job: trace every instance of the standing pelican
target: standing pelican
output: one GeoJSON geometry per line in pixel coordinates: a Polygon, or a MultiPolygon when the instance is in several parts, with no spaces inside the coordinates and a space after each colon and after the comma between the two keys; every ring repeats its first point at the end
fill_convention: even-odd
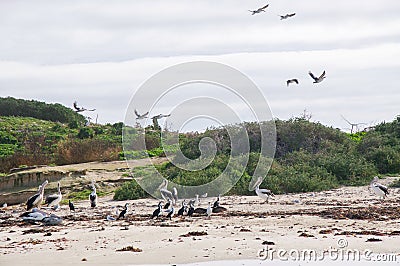
{"type": "Polygon", "coordinates": [[[161,195],[164,200],[168,200],[169,199],[174,205],[174,197],[172,192],[167,189],[168,185],[168,180],[166,179],[164,179],[162,185],[161,183],[160,188],[159,190],[161,195]]]}
{"type": "Polygon", "coordinates": [[[263,180],[262,177],[259,177],[256,183],[256,187],[255,190],[256,194],[261,198],[266,200],[267,204],[271,195],[273,197],[274,195],[270,190],[266,189],[260,189],[259,187],[261,184],[263,180]]]}
{"type": "Polygon", "coordinates": [[[53,207],[53,209],[57,209],[57,205],[58,207],[62,199],[62,196],[60,188],[60,183],[59,181],[57,185],[58,187],[58,193],[56,194],[49,195],[46,197],[45,204],[48,204],[48,207],[53,207]]]}
{"type": "Polygon", "coordinates": [[[379,183],[378,182],[379,179],[376,175],[372,181],[371,180],[370,187],[374,192],[377,195],[381,198],[384,199],[389,193],[388,188],[385,186],[379,183]]]}
{"type": "Polygon", "coordinates": [[[48,180],[45,180],[42,185],[39,186],[39,189],[37,193],[29,198],[26,203],[27,209],[28,211],[34,207],[40,207],[40,204],[41,206],[43,200],[44,190],[47,184],[48,184],[48,180]]]}
{"type": "Polygon", "coordinates": [[[91,205],[92,209],[93,208],[97,206],[98,197],[97,196],[95,184],[96,183],[92,182],[92,191],[90,195],[89,194],[89,198],[91,205]]]}

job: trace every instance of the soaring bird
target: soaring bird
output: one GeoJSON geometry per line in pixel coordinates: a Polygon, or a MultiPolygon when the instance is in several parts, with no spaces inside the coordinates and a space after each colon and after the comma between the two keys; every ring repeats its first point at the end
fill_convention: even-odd
{"type": "Polygon", "coordinates": [[[91,202],[91,207],[93,208],[97,206],[98,196],[97,198],[96,188],[94,182],[92,184],[92,191],[90,195],[89,196],[90,204],[91,202]]]}
{"type": "Polygon", "coordinates": [[[45,204],[48,204],[48,207],[51,207],[56,208],[60,203],[62,199],[62,196],[60,188],[60,182],[58,182],[58,193],[56,194],[48,195],[45,200],[45,204]]]}
{"type": "Polygon", "coordinates": [[[162,202],[160,202],[159,201],[158,206],[156,210],[155,209],[152,215],[151,219],[155,219],[153,218],[158,217],[162,214],[162,202]]]}
{"type": "Polygon", "coordinates": [[[286,81],[288,87],[291,83],[294,83],[299,84],[298,80],[294,78],[295,79],[290,79],[286,81]]]}
{"type": "Polygon", "coordinates": [[[29,198],[26,203],[27,209],[28,211],[34,207],[39,207],[42,203],[43,199],[44,191],[45,188],[48,183],[48,180],[45,180],[42,185],[39,186],[39,189],[37,193],[29,198]]]}
{"type": "Polygon", "coordinates": [[[160,114],[155,116],[154,116],[150,119],[159,119],[167,117],[168,117],[172,114],[160,114]]]}
{"type": "Polygon", "coordinates": [[[147,112],[143,114],[139,114],[137,110],[135,108],[134,112],[136,116],[137,121],[138,120],[143,119],[148,117],[146,116],[150,113],[148,112],[147,112]]]}
{"type": "Polygon", "coordinates": [[[296,13],[290,13],[292,14],[280,15],[279,15],[281,20],[287,19],[296,15],[296,13]]]}
{"type": "Polygon", "coordinates": [[[74,211],[75,213],[75,207],[73,203],[69,200],[69,203],[68,203],[70,211],[74,211]]]}
{"type": "Polygon", "coordinates": [[[83,107],[79,107],[77,103],[77,102],[76,100],[73,104],[73,106],[75,110],[77,113],[85,111],[94,111],[97,109],[87,109],[83,107]]]}
{"type": "Polygon", "coordinates": [[[314,74],[310,71],[309,70],[309,74],[314,81],[313,83],[319,83],[323,81],[326,77],[325,75],[326,73],[324,70],[323,73],[318,77],[314,76],[314,74]]]}
{"type": "Polygon", "coordinates": [[[263,180],[262,177],[259,177],[256,183],[256,187],[255,190],[256,194],[261,198],[266,200],[267,204],[269,200],[269,196],[270,197],[275,195],[269,190],[267,189],[260,189],[259,187],[261,184],[263,180]]]}
{"type": "Polygon", "coordinates": [[[118,217],[117,220],[122,219],[120,218],[125,218],[125,216],[127,212],[129,203],[125,203],[124,209],[120,212],[118,217]]]}
{"type": "Polygon", "coordinates": [[[253,14],[250,15],[254,15],[262,12],[265,12],[265,9],[270,5],[268,4],[255,10],[247,10],[253,14]]]}
{"type": "Polygon", "coordinates": [[[385,186],[379,183],[378,184],[378,179],[379,180],[377,176],[376,175],[372,181],[371,180],[370,187],[374,192],[376,194],[381,198],[384,199],[389,193],[388,188],[385,186]]]}

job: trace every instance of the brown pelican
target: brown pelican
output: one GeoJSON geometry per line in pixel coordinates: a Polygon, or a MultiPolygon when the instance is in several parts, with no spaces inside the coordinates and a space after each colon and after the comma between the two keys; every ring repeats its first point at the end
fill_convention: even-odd
{"type": "Polygon", "coordinates": [[[270,5],[268,4],[264,6],[259,8],[256,10],[247,10],[253,14],[250,15],[254,15],[262,12],[265,12],[265,9],[270,5]]]}
{"type": "Polygon", "coordinates": [[[286,81],[288,87],[291,83],[294,83],[299,84],[298,80],[294,78],[295,79],[290,79],[286,81]]]}
{"type": "Polygon", "coordinates": [[[97,206],[98,196],[97,198],[96,188],[94,182],[92,182],[92,191],[90,195],[89,194],[89,198],[91,205],[92,209],[93,208],[97,206]]]}
{"type": "Polygon", "coordinates": [[[261,177],[259,177],[256,183],[256,187],[255,190],[256,194],[261,198],[266,200],[267,204],[269,200],[270,195],[271,196],[273,197],[274,195],[270,190],[266,189],[260,189],[259,187],[261,184],[263,180],[263,178],[261,177]]]}
{"type": "Polygon", "coordinates": [[[73,106],[75,110],[77,113],[85,111],[94,111],[97,109],[87,109],[83,107],[79,107],[77,103],[77,102],[76,100],[73,104],[73,106]]]}
{"type": "Polygon", "coordinates": [[[28,199],[26,204],[27,208],[28,211],[34,207],[38,207],[42,204],[44,191],[45,188],[48,183],[48,180],[45,180],[43,184],[40,187],[39,185],[39,189],[37,193],[28,199]]]}
{"type": "Polygon", "coordinates": [[[137,121],[138,120],[143,119],[148,117],[146,116],[150,113],[148,112],[147,112],[143,114],[139,114],[137,110],[135,108],[134,112],[136,116],[137,121]]]}
{"type": "Polygon", "coordinates": [[[280,19],[282,20],[287,19],[296,15],[296,13],[291,13],[293,14],[280,15],[280,19]]]}
{"type": "Polygon", "coordinates": [[[326,77],[325,75],[326,73],[324,70],[323,73],[318,77],[314,76],[314,74],[310,71],[309,70],[309,74],[314,81],[313,83],[319,83],[323,81],[326,77]]]}
{"type": "Polygon", "coordinates": [[[58,182],[58,194],[48,195],[45,200],[45,204],[48,204],[48,207],[51,207],[56,208],[60,203],[62,199],[62,196],[60,188],[60,182],[58,182]]]}
{"type": "Polygon", "coordinates": [[[378,179],[379,180],[377,176],[376,175],[372,181],[371,180],[370,187],[374,192],[377,195],[381,198],[384,199],[389,193],[388,188],[385,186],[379,183],[378,184],[378,179]]]}

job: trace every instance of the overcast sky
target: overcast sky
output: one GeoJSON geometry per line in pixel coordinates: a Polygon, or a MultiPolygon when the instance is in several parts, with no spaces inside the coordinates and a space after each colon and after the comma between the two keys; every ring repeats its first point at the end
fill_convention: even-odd
{"type": "MultiPolygon", "coordinates": [[[[296,1],[284,0],[258,1],[221,0],[183,1],[149,0],[121,1],[9,1],[0,1],[0,97],[9,96],[63,104],[71,107],[74,100],[84,107],[98,109],[91,116],[98,116],[101,123],[123,121],[130,100],[136,89],[151,76],[171,65],[196,60],[207,60],[226,64],[241,71],[257,84],[268,101],[274,117],[285,119],[299,115],[305,108],[313,115],[312,120],[344,129],[349,127],[340,115],[344,116],[352,122],[378,123],[384,120],[390,121],[400,114],[400,0],[365,1],[361,0],[314,0],[296,1]],[[327,77],[321,84],[313,84],[308,74],[309,69],[318,75],[326,69],[327,77]],[[255,9],[267,3],[271,4],[265,12],[252,16],[248,9],[255,9]],[[297,78],[301,84],[286,87],[286,79],[297,78]],[[294,17],[281,21],[279,15],[297,13],[294,17]]],[[[164,101],[165,106],[160,106],[160,111],[167,111],[174,108],[164,101]]],[[[180,97],[186,96],[183,89],[180,97]]]]}

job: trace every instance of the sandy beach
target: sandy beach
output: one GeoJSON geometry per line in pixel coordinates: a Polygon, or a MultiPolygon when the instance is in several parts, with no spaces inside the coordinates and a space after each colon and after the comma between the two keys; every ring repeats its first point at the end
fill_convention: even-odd
{"type": "MultiPolygon", "coordinates": [[[[24,223],[19,216],[25,210],[23,205],[2,208],[0,215],[0,265],[46,265],[54,264],[65,265],[87,264],[92,265],[126,265],[161,264],[165,265],[228,260],[239,262],[243,260],[252,260],[254,265],[271,260],[280,261],[276,250],[286,250],[288,257],[291,250],[311,250],[321,253],[330,249],[349,250],[358,250],[364,255],[365,250],[370,251],[367,255],[376,261],[378,255],[393,255],[385,259],[400,262],[400,202],[399,189],[391,188],[389,197],[382,202],[365,187],[344,187],[324,192],[283,195],[276,195],[268,204],[256,196],[221,196],[220,204],[228,209],[223,213],[213,214],[209,220],[200,215],[192,217],[173,217],[171,221],[163,218],[151,220],[150,216],[159,201],[155,199],[147,199],[128,201],[131,206],[125,219],[116,221],[107,221],[106,216],[112,213],[112,207],[123,208],[125,201],[117,202],[112,200],[111,196],[100,198],[98,208],[90,209],[88,201],[75,202],[76,212],[71,212],[66,204],[57,211],[46,210],[63,218],[63,224],[56,226],[47,226],[24,223]],[[260,260],[260,255],[264,256],[265,261],[260,260]]],[[[213,202],[215,198],[201,199],[200,206],[205,207],[209,201],[213,202]]],[[[382,179],[382,183],[390,183],[394,178],[382,179]]]]}

